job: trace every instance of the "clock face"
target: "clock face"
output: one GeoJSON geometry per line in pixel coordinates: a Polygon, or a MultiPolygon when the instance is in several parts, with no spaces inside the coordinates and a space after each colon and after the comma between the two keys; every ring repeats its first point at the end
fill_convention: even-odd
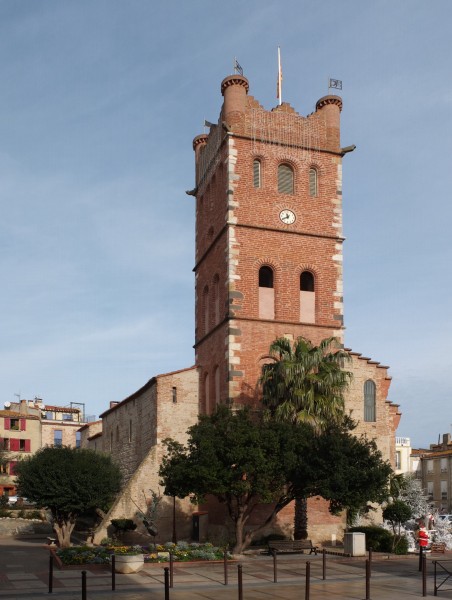
{"type": "Polygon", "coordinates": [[[282,209],[279,215],[280,220],[285,224],[289,224],[289,225],[294,223],[296,219],[295,213],[292,211],[288,209],[282,209]]]}

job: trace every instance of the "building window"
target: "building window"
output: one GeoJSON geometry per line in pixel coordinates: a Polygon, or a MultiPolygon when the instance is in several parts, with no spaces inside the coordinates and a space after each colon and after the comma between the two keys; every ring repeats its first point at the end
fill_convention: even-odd
{"type": "Polygon", "coordinates": [[[48,410],[45,414],[45,418],[48,420],[53,420],[54,416],[53,417],[53,412],[49,411],[48,410]]]}
{"type": "Polygon", "coordinates": [[[367,422],[376,422],[376,388],[375,383],[371,380],[367,380],[364,385],[364,420],[367,422]]]}
{"type": "Polygon", "coordinates": [[[172,387],[172,401],[173,403],[177,403],[177,387],[172,387]]]}
{"type": "Polygon", "coordinates": [[[215,402],[217,406],[220,402],[220,370],[218,365],[215,370],[214,376],[215,382],[215,402]]]}
{"type": "Polygon", "coordinates": [[[219,278],[218,274],[216,274],[213,281],[214,304],[214,320],[216,326],[220,321],[220,309],[219,286],[219,278]]]}
{"type": "Polygon", "coordinates": [[[256,158],[253,162],[253,185],[256,189],[261,187],[261,161],[257,159],[256,158]]]}
{"type": "Polygon", "coordinates": [[[318,174],[316,169],[314,168],[310,168],[309,171],[309,195],[315,198],[318,194],[318,174]]]}
{"type": "Polygon", "coordinates": [[[427,484],[427,492],[428,500],[433,500],[433,483],[432,481],[428,481],[427,484]]]}
{"type": "Polygon", "coordinates": [[[210,395],[209,378],[208,374],[205,375],[204,384],[204,390],[205,400],[206,414],[210,414],[210,395]]]}
{"type": "Polygon", "coordinates": [[[441,480],[440,484],[441,486],[441,500],[447,500],[448,495],[447,492],[447,481],[445,480],[441,480]]]}
{"type": "Polygon", "coordinates": [[[281,164],[278,168],[278,192],[286,194],[294,194],[294,173],[292,167],[287,164],[281,164]]]}
{"type": "Polygon", "coordinates": [[[315,303],[316,305],[314,275],[308,271],[303,271],[300,276],[300,321],[307,323],[315,323],[315,303]]]}
{"type": "Polygon", "coordinates": [[[73,414],[63,413],[62,418],[63,416],[63,421],[73,421],[73,414]]]}
{"type": "Polygon", "coordinates": [[[10,421],[10,429],[15,431],[19,431],[20,429],[20,420],[17,418],[11,418],[10,421]]]}
{"type": "Polygon", "coordinates": [[[259,283],[259,317],[265,319],[275,319],[274,299],[273,278],[273,270],[267,266],[262,266],[259,271],[259,275],[258,279],[259,283]]]}
{"type": "Polygon", "coordinates": [[[24,439],[20,439],[19,442],[19,451],[26,452],[30,452],[30,440],[24,439]]]}
{"type": "Polygon", "coordinates": [[[400,451],[396,451],[395,458],[395,468],[397,469],[401,469],[401,453],[400,451]]]}
{"type": "Polygon", "coordinates": [[[76,448],[80,448],[81,446],[81,432],[77,431],[76,434],[76,448]]]}
{"type": "Polygon", "coordinates": [[[448,460],[447,458],[441,458],[441,472],[443,473],[447,472],[448,460]]]}
{"type": "Polygon", "coordinates": [[[0,463],[0,474],[8,475],[8,463],[4,462],[6,463],[0,463]]]}
{"type": "Polygon", "coordinates": [[[204,324],[203,331],[204,329],[204,334],[207,334],[209,330],[209,289],[207,285],[204,289],[203,294],[203,314],[204,324]]]}
{"type": "Polygon", "coordinates": [[[9,438],[4,438],[0,440],[0,446],[2,450],[4,450],[8,451],[10,448],[10,446],[9,442],[10,442],[9,438]]]}
{"type": "Polygon", "coordinates": [[[54,447],[62,447],[62,442],[63,434],[62,430],[54,430],[54,444],[53,442],[54,447]]]}
{"type": "Polygon", "coordinates": [[[427,463],[427,472],[429,473],[433,473],[434,469],[434,461],[432,460],[428,460],[427,463]]]}

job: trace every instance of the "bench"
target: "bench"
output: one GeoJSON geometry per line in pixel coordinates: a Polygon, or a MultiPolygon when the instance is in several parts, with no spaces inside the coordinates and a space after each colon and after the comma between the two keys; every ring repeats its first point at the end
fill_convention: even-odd
{"type": "Polygon", "coordinates": [[[56,545],[56,538],[50,537],[45,538],[47,539],[47,544],[50,545],[56,545]]]}
{"type": "Polygon", "coordinates": [[[315,553],[317,556],[317,547],[313,545],[311,540],[273,540],[268,542],[268,547],[271,554],[274,552],[285,553],[304,553],[304,550],[309,550],[309,554],[315,553]]]}
{"type": "Polygon", "coordinates": [[[446,545],[444,542],[439,542],[435,543],[436,542],[432,543],[430,548],[431,552],[444,553],[445,553],[446,545]]]}

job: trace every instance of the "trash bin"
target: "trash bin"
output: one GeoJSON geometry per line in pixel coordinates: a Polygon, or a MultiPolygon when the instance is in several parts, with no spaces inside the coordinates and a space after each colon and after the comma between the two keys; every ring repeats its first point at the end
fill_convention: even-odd
{"type": "Polygon", "coordinates": [[[365,556],[366,552],[365,537],[365,533],[355,532],[351,533],[344,533],[344,552],[352,556],[365,556]]]}

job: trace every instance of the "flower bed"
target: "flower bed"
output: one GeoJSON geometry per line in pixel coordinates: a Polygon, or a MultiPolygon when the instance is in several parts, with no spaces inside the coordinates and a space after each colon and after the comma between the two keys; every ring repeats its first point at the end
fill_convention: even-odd
{"type": "MultiPolygon", "coordinates": [[[[57,549],[56,554],[61,561],[63,565],[104,564],[110,564],[112,554],[121,555],[134,555],[143,554],[145,563],[153,563],[168,562],[170,552],[174,561],[182,562],[197,561],[209,561],[222,560],[224,557],[224,549],[216,547],[209,543],[201,544],[190,544],[186,542],[179,542],[178,544],[168,543],[154,547],[140,546],[97,546],[93,547],[85,546],[76,546],[64,549],[57,549]]],[[[228,558],[232,557],[228,552],[228,558]]]]}

